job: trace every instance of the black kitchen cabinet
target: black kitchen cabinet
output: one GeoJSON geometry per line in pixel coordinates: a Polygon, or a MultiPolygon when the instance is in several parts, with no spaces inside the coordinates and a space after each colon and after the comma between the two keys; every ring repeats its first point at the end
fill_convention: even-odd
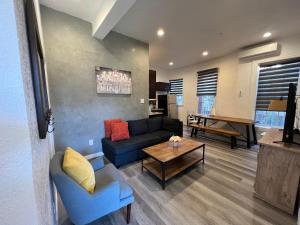
{"type": "Polygon", "coordinates": [[[168,92],[170,89],[170,84],[169,83],[161,82],[156,82],[156,91],[161,91],[168,92]]]}
{"type": "Polygon", "coordinates": [[[156,71],[152,70],[149,70],[149,99],[155,99],[156,97],[156,71]]]}

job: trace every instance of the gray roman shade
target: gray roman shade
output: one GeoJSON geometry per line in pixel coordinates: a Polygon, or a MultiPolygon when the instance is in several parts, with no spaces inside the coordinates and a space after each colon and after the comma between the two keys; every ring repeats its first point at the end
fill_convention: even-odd
{"type": "Polygon", "coordinates": [[[258,85],[256,106],[256,110],[267,110],[271,100],[282,99],[287,99],[288,93],[289,83],[293,83],[297,85],[298,81],[299,74],[300,68],[300,59],[293,61],[265,66],[261,66],[259,70],[259,78],[258,85]]]}
{"type": "Polygon", "coordinates": [[[217,88],[218,72],[218,68],[212,68],[214,69],[210,69],[197,72],[198,73],[197,84],[197,96],[206,95],[211,95],[215,96],[216,94],[217,88]]]}
{"type": "Polygon", "coordinates": [[[168,81],[170,82],[170,94],[177,95],[182,95],[183,93],[183,79],[174,79],[176,80],[172,80],[168,81]]]}

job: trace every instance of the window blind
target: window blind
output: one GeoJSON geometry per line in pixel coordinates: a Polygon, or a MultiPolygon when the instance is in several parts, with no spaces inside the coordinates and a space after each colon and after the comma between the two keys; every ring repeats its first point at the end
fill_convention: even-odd
{"type": "Polygon", "coordinates": [[[183,95],[183,79],[174,79],[176,80],[172,80],[168,81],[170,82],[170,94],[177,95],[183,95]]]}
{"type": "Polygon", "coordinates": [[[280,99],[287,99],[288,93],[289,83],[293,83],[297,85],[300,69],[300,59],[296,60],[298,61],[293,61],[277,64],[267,66],[263,66],[259,68],[259,76],[256,106],[256,110],[267,110],[271,100],[280,99]]]}
{"type": "Polygon", "coordinates": [[[197,84],[197,96],[206,95],[211,95],[215,96],[216,94],[217,88],[218,72],[218,68],[212,68],[214,69],[210,69],[197,72],[198,73],[197,84]]]}

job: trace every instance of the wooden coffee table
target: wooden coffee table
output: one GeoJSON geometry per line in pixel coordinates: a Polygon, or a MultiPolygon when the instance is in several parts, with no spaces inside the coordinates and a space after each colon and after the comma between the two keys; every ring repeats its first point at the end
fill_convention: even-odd
{"type": "Polygon", "coordinates": [[[163,189],[165,189],[165,182],[182,172],[190,168],[202,160],[204,165],[205,145],[206,144],[196,141],[190,139],[182,138],[182,141],[178,147],[173,148],[169,141],[146,148],[142,150],[144,153],[150,157],[150,159],[142,159],[142,173],[144,168],[145,169],[160,180],[163,189]],[[199,149],[202,148],[202,154],[194,152],[199,149]]]}

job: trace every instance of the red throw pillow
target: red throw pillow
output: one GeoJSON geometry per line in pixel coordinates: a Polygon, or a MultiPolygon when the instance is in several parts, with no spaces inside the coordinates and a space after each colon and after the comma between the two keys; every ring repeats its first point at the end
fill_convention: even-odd
{"type": "Polygon", "coordinates": [[[111,139],[112,141],[116,141],[125,140],[130,138],[129,133],[128,127],[128,123],[126,122],[120,122],[116,123],[112,123],[111,126],[112,133],[111,135],[111,139]]]}
{"type": "Polygon", "coordinates": [[[118,122],[122,122],[122,120],[120,119],[115,119],[111,120],[106,120],[104,121],[105,133],[105,138],[111,138],[111,124],[114,123],[118,122]]]}

